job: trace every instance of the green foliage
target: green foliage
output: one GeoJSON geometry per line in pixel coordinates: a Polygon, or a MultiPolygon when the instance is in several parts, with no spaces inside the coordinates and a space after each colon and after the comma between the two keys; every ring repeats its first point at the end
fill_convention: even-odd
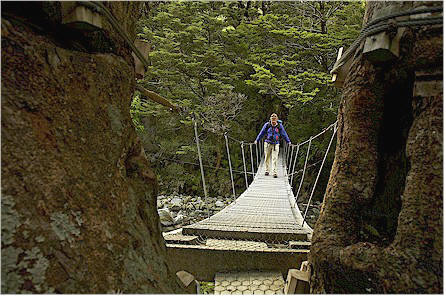
{"type": "MultiPolygon", "coordinates": [[[[364,6],[364,2],[249,2],[200,2],[176,1],[161,3],[151,10],[148,15],[139,22],[139,37],[147,40],[152,48],[148,58],[150,65],[140,83],[146,88],[155,91],[180,107],[182,111],[181,115],[174,115],[161,106],[147,101],[137,93],[132,101],[131,114],[135,127],[142,137],[146,153],[154,164],[161,179],[161,189],[167,192],[176,190],[201,194],[201,184],[198,167],[183,162],[198,163],[193,135],[193,116],[198,121],[204,163],[215,169],[205,168],[206,177],[214,194],[229,195],[230,189],[223,133],[228,132],[235,138],[252,142],[263,124],[272,112],[278,113],[284,122],[291,139],[295,143],[305,139],[335,121],[339,95],[331,85],[329,72],[336,59],[338,47],[350,45],[360,30],[364,6]]],[[[235,168],[242,169],[240,146],[232,143],[231,156],[235,168]]],[[[236,175],[239,193],[244,185],[243,175],[236,175]]]]}
{"type": "Polygon", "coordinates": [[[199,282],[200,286],[200,294],[214,294],[214,290],[215,286],[214,287],[214,282],[203,282],[201,281],[199,282]]]}
{"type": "Polygon", "coordinates": [[[142,103],[139,95],[135,95],[132,101],[130,109],[131,118],[136,130],[141,132],[145,129],[141,122],[141,118],[146,111],[144,112],[145,109],[142,103]]]}
{"type": "Polygon", "coordinates": [[[376,237],[380,237],[380,235],[378,231],[372,226],[369,224],[365,224],[364,227],[365,230],[372,235],[376,237]]]}

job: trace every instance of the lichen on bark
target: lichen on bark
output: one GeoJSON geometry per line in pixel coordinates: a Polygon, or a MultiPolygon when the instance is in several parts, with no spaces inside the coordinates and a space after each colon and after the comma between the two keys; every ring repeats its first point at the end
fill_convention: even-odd
{"type": "MultiPolygon", "coordinates": [[[[60,25],[59,2],[48,3],[39,2],[2,5],[2,178],[2,293],[105,293],[118,291],[128,293],[179,293],[183,291],[175,275],[166,264],[166,249],[161,233],[156,207],[157,184],[133,127],[129,108],[135,85],[133,58],[130,49],[116,32],[106,22],[101,35],[115,46],[107,50],[91,43],[91,36],[74,33],[70,35],[73,40],[61,39],[60,32],[52,29],[68,30],[60,25]],[[72,46],[75,42],[86,45],[83,50],[72,46]]],[[[107,2],[107,6],[133,39],[136,35],[134,30],[140,7],[140,2],[107,2]]]]}
{"type": "MultiPolygon", "coordinates": [[[[443,293],[443,249],[442,152],[443,122],[442,81],[442,29],[437,27],[426,26],[421,28],[407,29],[400,43],[400,56],[397,61],[381,65],[372,65],[361,54],[355,57],[344,87],[338,116],[339,128],[335,157],[320,216],[315,226],[310,255],[312,269],[311,288],[313,293],[443,293]],[[379,237],[371,238],[363,233],[368,229],[379,237]],[[381,220],[376,213],[385,218],[381,220]]],[[[443,5],[438,2],[369,2],[366,12],[365,23],[380,7],[391,5],[399,6],[404,10],[419,6],[443,5]]]]}

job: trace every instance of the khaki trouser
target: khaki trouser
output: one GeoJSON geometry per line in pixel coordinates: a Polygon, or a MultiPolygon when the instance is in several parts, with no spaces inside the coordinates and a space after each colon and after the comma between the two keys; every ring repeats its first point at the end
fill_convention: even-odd
{"type": "Polygon", "coordinates": [[[270,173],[270,167],[271,157],[272,159],[272,172],[273,174],[277,174],[277,163],[279,152],[279,148],[280,144],[270,144],[266,142],[264,142],[265,160],[266,170],[264,171],[270,173]]]}

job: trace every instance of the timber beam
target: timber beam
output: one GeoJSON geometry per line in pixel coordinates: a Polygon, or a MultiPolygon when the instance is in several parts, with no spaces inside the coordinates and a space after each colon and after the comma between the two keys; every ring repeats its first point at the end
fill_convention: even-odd
{"type": "Polygon", "coordinates": [[[169,108],[172,111],[179,112],[180,110],[177,106],[173,104],[166,99],[160,95],[152,91],[146,89],[140,85],[137,85],[136,88],[143,96],[157,103],[169,108]]]}

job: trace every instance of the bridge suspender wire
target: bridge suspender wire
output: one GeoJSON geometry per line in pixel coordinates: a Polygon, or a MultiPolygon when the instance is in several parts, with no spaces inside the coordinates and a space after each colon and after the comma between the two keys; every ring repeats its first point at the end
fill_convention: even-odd
{"type": "Polygon", "coordinates": [[[257,169],[255,170],[258,170],[259,164],[259,154],[258,147],[258,143],[256,143],[255,146],[256,151],[256,155],[257,169]]]}
{"type": "Polygon", "coordinates": [[[247,174],[246,165],[244,149],[244,142],[242,142],[241,145],[241,149],[243,161],[244,171],[245,179],[246,189],[248,189],[248,183],[247,174]]]}
{"type": "Polygon", "coordinates": [[[312,142],[313,137],[310,137],[309,142],[309,143],[306,156],[304,167],[301,179],[298,190],[296,196],[296,202],[297,200],[299,195],[303,182],[305,176],[306,168],[308,160],[309,153],[311,145],[311,140],[312,142]]]}
{"type": "Polygon", "coordinates": [[[291,153],[289,158],[287,162],[287,174],[290,175],[291,171],[291,164],[294,151],[294,150],[296,146],[293,145],[291,148],[291,153]]]}
{"type": "Polygon", "coordinates": [[[286,162],[287,156],[288,146],[286,142],[285,144],[285,142],[282,138],[283,149],[281,150],[282,152],[282,159],[286,160],[285,161],[283,164],[283,166],[287,167],[286,166],[286,162]]]}
{"type": "Polygon", "coordinates": [[[255,174],[254,171],[254,165],[253,158],[252,147],[253,143],[249,143],[250,154],[251,162],[252,176],[253,180],[255,176],[253,175],[255,174]]]}
{"type": "Polygon", "coordinates": [[[283,140],[282,138],[282,143],[283,149],[280,150],[282,155],[282,159],[284,159],[285,161],[286,157],[287,145],[283,143],[285,142],[283,140]]]}
{"type": "MultiPolygon", "coordinates": [[[[199,140],[197,128],[197,123],[195,119],[194,120],[194,129],[196,142],[199,161],[201,173],[203,188],[205,196],[205,200],[207,201],[208,197],[205,180],[204,173],[203,165],[202,163],[201,152],[199,142],[199,140]]],[[[210,217],[210,213],[209,204],[208,202],[207,205],[208,218],[210,217]]]]}
{"type": "Polygon", "coordinates": [[[303,227],[308,210],[309,207],[311,203],[311,200],[313,196],[317,183],[319,178],[326,159],[331,146],[335,135],[336,135],[337,129],[337,125],[335,125],[333,131],[328,147],[326,151],[320,167],[314,184],[309,198],[303,218],[302,227],[303,227]]]}
{"type": "Polygon", "coordinates": [[[236,193],[234,183],[233,175],[232,170],[232,166],[231,161],[229,148],[228,139],[227,133],[224,134],[225,139],[226,147],[228,158],[229,167],[231,180],[233,194],[234,200],[235,202],[236,197],[236,193]]]}
{"type": "Polygon", "coordinates": [[[285,146],[284,157],[285,161],[284,165],[286,166],[286,165],[288,158],[288,154],[290,149],[290,145],[285,142],[285,146]]]}
{"type": "MultiPolygon", "coordinates": [[[[319,160],[309,165],[307,165],[307,169],[311,167],[315,166],[323,161],[322,160],[322,159],[319,160]]],[[[299,170],[294,172],[289,176],[298,174],[304,171],[303,170],[303,169],[301,169],[299,170]]]]}
{"type": "Polygon", "coordinates": [[[292,167],[293,174],[291,174],[291,179],[290,183],[292,187],[293,182],[294,174],[296,163],[296,161],[297,159],[300,146],[301,145],[297,145],[297,149],[296,154],[294,160],[293,169],[292,167]]]}

